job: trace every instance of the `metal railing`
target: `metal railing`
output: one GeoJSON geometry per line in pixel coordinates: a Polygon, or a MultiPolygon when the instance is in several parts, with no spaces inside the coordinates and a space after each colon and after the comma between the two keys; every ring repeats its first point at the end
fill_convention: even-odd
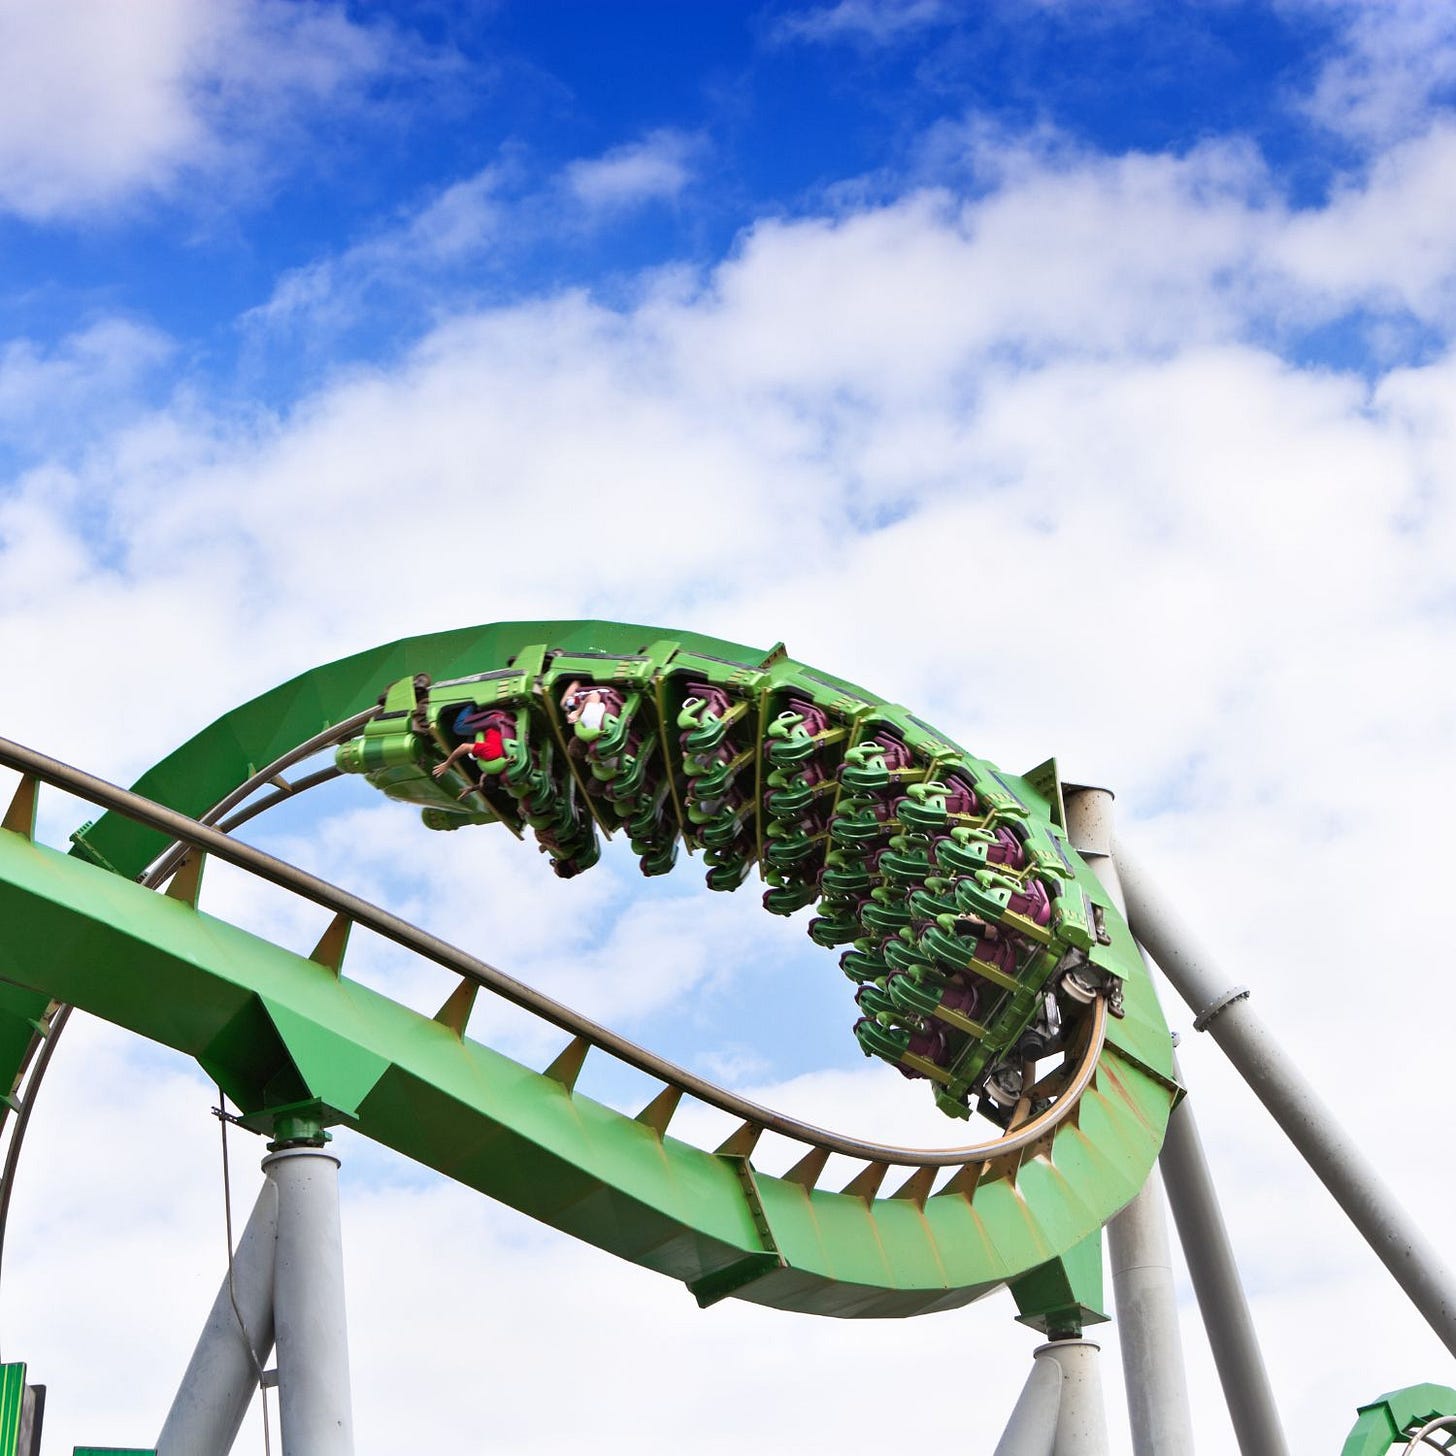
{"type": "MultiPolygon", "coordinates": [[[[266,852],[230,838],[221,828],[190,817],[8,739],[0,738],[0,764],[168,835],[174,844],[154,860],[143,878],[157,884],[181,862],[189,848],[209,854],[348,919],[449,970],[679,1092],[741,1120],[743,1133],[772,1132],[824,1154],[835,1153],[871,1164],[919,1169],[963,1167],[992,1161],[1031,1146],[1047,1136],[1071,1110],[1093,1077],[1107,1029],[1107,1008],[1102,995],[1093,1002],[1091,1035],[1068,1083],[1052,1105],[1001,1136],[976,1143],[929,1149],[885,1144],[821,1128],[746,1099],[638,1045],[502,971],[389,912],[266,852]]],[[[239,802],[280,770],[271,765],[227,797],[212,813],[216,815],[239,802]]],[[[322,735],[288,756],[293,763],[322,746],[322,735]]],[[[302,782],[280,790],[272,802],[297,794],[302,782]]],[[[230,821],[240,823],[265,807],[261,803],[230,821]]],[[[333,776],[331,770],[310,777],[315,784],[333,776]]]]}

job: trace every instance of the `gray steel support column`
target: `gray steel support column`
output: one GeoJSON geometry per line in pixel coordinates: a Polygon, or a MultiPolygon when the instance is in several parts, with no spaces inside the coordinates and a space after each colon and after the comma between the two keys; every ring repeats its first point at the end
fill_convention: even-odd
{"type": "Polygon", "coordinates": [[[267,1156],[262,1165],[277,1187],[278,1213],[274,1299],[279,1379],[279,1404],[284,1456],[354,1456],[338,1188],[338,1159],[319,1147],[293,1146],[267,1156]]]}
{"type": "Polygon", "coordinates": [[[1042,1357],[1040,1350],[993,1456],[1052,1456],[1056,1436],[1063,1379],[1060,1365],[1051,1357],[1042,1357]]]}
{"type": "Polygon", "coordinates": [[[1250,1006],[1246,988],[1230,986],[1166,906],[1135,859],[1119,844],[1117,852],[1133,932],[1195,1014],[1195,1029],[1208,1030],[1451,1353],[1456,1354],[1456,1281],[1399,1201],[1379,1179],[1354,1142],[1294,1068],[1277,1040],[1265,1029],[1250,1006]]]}
{"type": "Polygon", "coordinates": [[[265,1179],[249,1220],[233,1256],[231,1290],[226,1273],[155,1447],[160,1456],[228,1456],[258,1385],[258,1371],[266,1364],[274,1345],[273,1284],[277,1222],[277,1191],[271,1179],[265,1179]],[[238,1325],[239,1312],[248,1331],[247,1341],[238,1325]]]}
{"type": "Polygon", "coordinates": [[[1160,1160],[1172,1211],[1242,1456],[1288,1456],[1288,1449],[1236,1263],[1203,1151],[1188,1097],[1173,1110],[1160,1160]]]}
{"type": "MultiPolygon", "coordinates": [[[[1108,1246],[1134,1456],[1192,1456],[1194,1445],[1161,1183],[1156,1168],[1133,1200],[1107,1224],[1108,1246]]],[[[1111,855],[1112,793],[1099,788],[1068,788],[1065,797],[1068,837],[1121,909],[1124,893],[1111,855]]]]}
{"type": "Polygon", "coordinates": [[[1085,1340],[1062,1340],[1043,1345],[1035,1353],[1037,1358],[1055,1361],[1061,1372],[1061,1397],[1055,1439],[1050,1456],[1110,1456],[1099,1361],[1100,1346],[1085,1340]]]}
{"type": "Polygon", "coordinates": [[[1140,1192],[1108,1225],[1108,1249],[1134,1456],[1191,1456],[1194,1446],[1166,1223],[1161,1178],[1154,1167],[1140,1192]]]}

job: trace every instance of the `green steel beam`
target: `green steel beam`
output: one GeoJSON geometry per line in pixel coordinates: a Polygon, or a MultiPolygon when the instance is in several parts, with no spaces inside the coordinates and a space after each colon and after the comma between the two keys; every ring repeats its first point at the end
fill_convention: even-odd
{"type": "Polygon", "coordinates": [[[1456,1390],[1437,1384],[1423,1383],[1386,1393],[1373,1402],[1358,1408],[1358,1418],[1341,1451],[1341,1456],[1383,1456],[1397,1445],[1404,1445],[1412,1433],[1423,1425],[1440,1417],[1456,1415],[1456,1390]]]}
{"type": "Polygon", "coordinates": [[[46,1388],[27,1384],[27,1364],[18,1362],[0,1365],[0,1456],[38,1456],[46,1388]]]}
{"type": "Polygon", "coordinates": [[[0,1364],[0,1456],[21,1456],[19,1445],[25,1398],[27,1366],[23,1363],[0,1364]]]}
{"type": "MultiPolygon", "coordinates": [[[[724,657],[762,657],[760,649],[690,633],[668,633],[653,627],[592,621],[535,621],[489,624],[408,638],[373,648],[304,673],[225,714],[142,775],[132,787],[145,796],[196,818],[252,773],[306,739],[373,705],[386,685],[411,673],[426,672],[438,680],[476,672],[484,665],[504,662],[527,644],[546,641],[563,650],[631,651],[668,635],[693,650],[724,657]]],[[[110,813],[80,833],[77,851],[132,878],[166,845],[162,835],[110,813]]]]}
{"type": "MultiPolygon", "coordinates": [[[[378,646],[301,674],[226,713],[151,768],[132,786],[141,794],[197,818],[258,769],[280,757],[296,745],[372,706],[386,683],[421,669],[441,678],[467,673],[480,661],[503,660],[524,643],[549,639],[563,647],[591,649],[602,644],[604,628],[614,643],[638,636],[643,643],[661,635],[659,629],[588,621],[551,621],[491,624],[417,636],[378,646]]],[[[161,834],[110,813],[76,831],[73,853],[131,879],[167,845],[161,834]]],[[[18,987],[0,986],[0,1093],[13,1093],[48,1003],[44,995],[18,987]]],[[[755,649],[682,632],[674,636],[709,652],[752,653],[755,649]]],[[[9,1109],[0,1102],[0,1124],[9,1109]]]]}
{"type": "Polygon", "coordinates": [[[1018,1321],[1042,1332],[1048,1339],[1079,1338],[1087,1326],[1107,1322],[1104,1304],[1102,1235],[1100,1229],[1059,1256],[1011,1281],[1008,1287],[1018,1307],[1018,1321]]]}
{"type": "MultiPolygon", "coordinates": [[[[883,1198],[828,1192],[762,1174],[743,1159],[709,1154],[620,1115],[317,964],[131,882],[168,843],[160,832],[110,812],[77,833],[71,858],[0,831],[0,912],[8,931],[0,956],[0,1080],[17,1070],[48,1000],[68,1001],[196,1058],[259,1127],[304,1103],[464,1183],[624,1257],[684,1281],[704,1304],[728,1294],[783,1308],[844,1316],[907,1315],[964,1303],[1007,1281],[1058,1265],[1041,1312],[1053,1317],[1086,1282],[1061,1267],[1140,1186],[1156,1155],[1176,1089],[1167,1030],[1129,934],[1086,867],[1070,856],[1077,881],[1104,910],[1124,988],[1124,1016],[1113,1022],[1093,1080],[1076,1109],[1041,1144],[962,1175],[942,1194],[883,1198]]],[[[587,621],[506,623],[406,639],[310,671],[223,716],[143,776],[136,791],[194,817],[298,743],[372,706],[387,683],[422,671],[438,682],[508,662],[534,642],[572,653],[638,653],[666,639],[710,662],[763,663],[761,649],[659,628],[587,621]]],[[[1035,771],[1035,782],[1000,774],[1001,782],[1045,821],[1059,821],[1055,772],[1035,771]]],[[[789,664],[833,692],[877,702],[851,683],[789,664]]]]}
{"type": "Polygon", "coordinates": [[[1048,1146],[962,1192],[915,1200],[830,1193],[757,1173],[751,1194],[735,1160],[668,1138],[318,964],[174,900],[8,832],[0,832],[0,917],[9,928],[0,950],[0,978],[70,1003],[192,1056],[250,1116],[313,1099],[366,1135],[489,1195],[610,1251],[695,1286],[751,1259],[756,1277],[735,1290],[736,1296],[778,1307],[837,1316],[897,1316],[961,1305],[1081,1242],[1136,1192],[1156,1155],[1170,1099],[1161,1082],[1109,1044],[1090,1089],[1048,1146]]]}

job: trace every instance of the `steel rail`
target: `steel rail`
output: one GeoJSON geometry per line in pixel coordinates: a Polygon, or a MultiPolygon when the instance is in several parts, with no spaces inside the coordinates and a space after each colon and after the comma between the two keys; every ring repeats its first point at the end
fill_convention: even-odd
{"type": "Polygon", "coordinates": [[[485,962],[369,902],[254,847],[231,839],[218,829],[8,739],[0,738],[0,764],[129,818],[324,907],[448,969],[640,1071],[754,1127],[821,1150],[872,1163],[911,1168],[954,1167],[997,1159],[1037,1143],[1068,1115],[1093,1077],[1108,1029],[1106,1000],[1100,995],[1093,1004],[1094,1023],[1083,1058],[1063,1095],[1048,1109],[1001,1138],[949,1148],[917,1149],[854,1138],[812,1125],[745,1099],[643,1048],[485,962]]]}
{"type": "MultiPolygon", "coordinates": [[[[301,743],[253,774],[201,815],[198,822],[208,825],[214,824],[258,789],[271,782],[286,769],[324,749],[351,737],[380,711],[377,705],[346,718],[301,743]]],[[[151,862],[137,878],[140,883],[154,885],[176,869],[187,850],[174,842],[151,862]]],[[[313,784],[300,781],[263,801],[241,817],[235,816],[229,827],[233,827],[274,804],[313,784]]]]}
{"type": "Polygon", "coordinates": [[[72,1007],[66,1003],[54,1003],[57,1009],[43,1023],[47,1030],[35,1032],[22,1071],[29,1069],[32,1074],[24,1089],[24,1096],[19,1098],[0,1180],[0,1274],[3,1274],[3,1262],[14,1181],[20,1155],[37,1092],[43,1081],[57,1042],[68,1021],[72,1007]],[[42,1043],[37,1056],[36,1043],[42,1043]]]}
{"type": "Polygon", "coordinates": [[[332,765],[303,777],[227,817],[216,821],[218,828],[225,833],[230,833],[240,826],[282,802],[296,797],[313,788],[342,776],[342,771],[332,765]]]}
{"type": "Polygon", "coordinates": [[[1424,1444],[1443,1451],[1450,1451],[1454,1443],[1448,1442],[1439,1444],[1430,1438],[1435,1434],[1456,1432],[1456,1416],[1447,1415],[1437,1417],[1423,1425],[1411,1435],[1407,1445],[1403,1449],[1404,1453],[1415,1453],[1418,1446],[1424,1444]]]}
{"type": "MultiPolygon", "coordinates": [[[[226,833],[283,801],[338,776],[339,770],[331,766],[305,777],[224,819],[228,812],[293,765],[350,737],[379,711],[377,705],[353,715],[304,741],[250,776],[210,808],[199,819],[204,824],[216,823],[226,833]]],[[[16,1172],[34,1104],[73,1007],[60,1002],[44,1021],[45,1030],[36,1032],[22,1064],[14,1092],[20,1093],[20,1080],[30,1073],[18,1102],[0,1174],[0,1277],[3,1277],[3,1262],[16,1172]]],[[[175,840],[137,877],[139,883],[154,889],[176,869],[187,850],[175,840]]]]}

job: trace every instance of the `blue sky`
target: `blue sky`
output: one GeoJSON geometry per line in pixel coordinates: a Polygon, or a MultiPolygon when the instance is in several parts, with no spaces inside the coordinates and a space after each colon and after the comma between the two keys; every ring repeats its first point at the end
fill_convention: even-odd
{"type": "MultiPolygon", "coordinates": [[[[1056,754],[1070,777],[1114,786],[1121,819],[1343,1119],[1430,1220],[1452,1189],[1412,1108],[1446,1105],[1443,1057],[1411,1043],[1412,1009],[1432,1005],[1456,716],[1456,16],[1444,3],[852,0],[794,4],[385,4],[220,0],[0,2],[0,732],[126,782],[217,714],[309,666],[406,634],[502,618],[602,616],[772,644],[897,700],[1011,771],[1056,754]],[[56,680],[84,682],[90,712],[54,712],[56,680]]],[[[789,1367],[824,1385],[870,1363],[892,1381],[962,1381],[953,1351],[972,1348],[999,1427],[1029,1358],[1000,1303],[897,1330],[793,1322],[736,1306],[713,1310],[351,1142],[345,1184],[363,1451],[421,1439],[419,1405],[392,1398],[402,1373],[442,1391],[428,1412],[431,1449],[476,1449],[479,1350],[520,1400],[490,1411],[503,1449],[675,1450],[673,1431],[749,1367],[758,1404],[723,1416],[722,1450],[773,1427],[804,1441],[865,1435],[864,1411],[805,1412],[789,1367]],[[602,1349],[600,1308],[614,1309],[621,1343],[671,1347],[650,1416],[602,1349]],[[583,1395],[543,1436],[544,1340],[583,1395]],[[508,1331],[481,1301],[442,1294],[486,1289],[518,1314],[508,1331]],[[399,1324],[432,1334],[401,1351],[399,1324]]],[[[487,835],[431,836],[350,785],[249,832],[699,1068],[828,1124],[938,1138],[917,1090],[859,1059],[833,959],[742,896],[706,896],[686,869],[647,889],[619,859],[565,886],[487,835]]],[[[55,1440],[149,1441],[218,1277],[216,1132],[194,1070],[88,1023],[54,1072],[12,1218],[6,1337],[50,1384],[55,1440]],[[53,1247],[88,1251],[56,1285],[53,1247]],[[158,1128],[174,1153],[155,1176],[158,1128]]],[[[1291,1429],[1333,1451],[1360,1400],[1451,1366],[1178,1006],[1169,1005],[1291,1429]],[[1316,1360],[1307,1333],[1359,1308],[1366,1328],[1316,1360]]],[[[217,874],[203,903],[301,946],[317,933],[305,916],[217,874]]],[[[1231,1447],[1185,1283],[1190,1378],[1206,1450],[1231,1447]]],[[[432,1010],[444,992],[420,970],[369,947],[357,973],[432,1010]]],[[[540,1065],[555,1047],[484,1006],[471,1030],[540,1065]]],[[[87,811],[53,801],[43,820],[58,843],[87,811]]]]}
{"type": "MultiPolygon", "coordinates": [[[[758,218],[818,215],[929,184],[974,197],[987,186],[947,136],[968,123],[1011,137],[1051,133],[1059,147],[1178,156],[1233,135],[1261,161],[1260,185],[1292,208],[1318,207],[1370,154],[1315,101],[1322,74],[1350,57],[1353,9],[1325,3],[1170,5],[1151,16],[1140,4],[936,3],[759,8],[730,3],[363,8],[157,6],[154,67],[117,78],[100,44],[75,80],[111,89],[114,111],[55,139],[43,106],[19,106],[0,184],[8,206],[0,217],[0,320],[10,340],[48,356],[104,317],[149,331],[168,361],[135,381],[158,399],[184,378],[232,399],[264,398],[281,408],[340,359],[394,358],[442,308],[529,297],[544,289],[579,286],[609,300],[631,296],[643,269],[671,265],[710,269],[758,218]],[[442,253],[370,282],[366,310],[323,349],[298,351],[296,337],[257,326],[282,280],[380,240],[461,187],[478,209],[442,253]],[[297,65],[270,74],[268,48],[296,54],[297,65]],[[107,121],[137,134],[106,139],[107,121]],[[58,155],[26,162],[25,145],[58,155]],[[148,87],[153,108],[133,117],[148,87]]],[[[61,65],[42,37],[34,42],[41,64],[61,65]]]]}

